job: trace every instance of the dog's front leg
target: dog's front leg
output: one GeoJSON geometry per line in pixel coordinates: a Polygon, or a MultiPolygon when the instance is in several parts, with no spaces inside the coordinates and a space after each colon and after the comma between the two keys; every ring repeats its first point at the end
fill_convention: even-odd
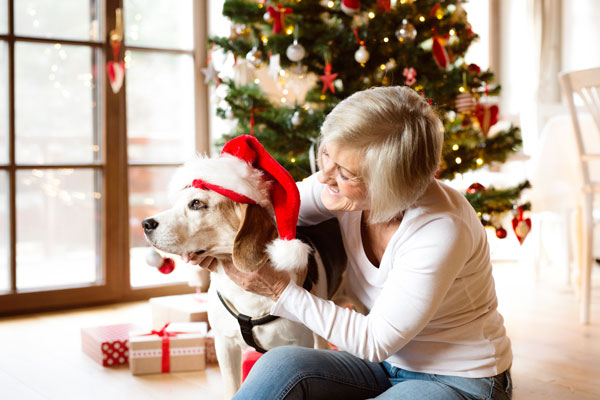
{"type": "Polygon", "coordinates": [[[236,343],[235,339],[219,335],[215,335],[215,349],[224,385],[224,399],[231,399],[235,394],[241,385],[242,353],[240,346],[236,343]]]}

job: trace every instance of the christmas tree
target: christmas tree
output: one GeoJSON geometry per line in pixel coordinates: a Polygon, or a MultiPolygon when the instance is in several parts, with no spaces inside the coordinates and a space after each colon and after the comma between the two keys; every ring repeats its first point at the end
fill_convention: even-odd
{"type": "MultiPolygon", "coordinates": [[[[472,30],[460,0],[435,1],[430,0],[225,0],[222,14],[233,22],[230,37],[211,37],[209,62],[204,71],[206,81],[215,83],[221,96],[217,110],[218,116],[238,122],[232,132],[224,132],[223,141],[242,134],[255,135],[272,155],[299,181],[315,171],[314,152],[316,139],[325,117],[337,103],[355,92],[374,86],[408,85],[421,94],[437,108],[445,126],[446,136],[438,178],[451,181],[456,175],[506,161],[509,155],[519,150],[521,143],[519,127],[511,126],[504,130],[492,129],[498,120],[498,107],[492,100],[501,91],[492,72],[464,62],[464,57],[471,43],[479,37],[472,30]],[[214,51],[233,55],[233,74],[221,77],[211,58],[214,51]],[[269,79],[276,90],[265,91],[269,79]]],[[[529,204],[520,204],[521,191],[530,185],[527,181],[505,189],[486,188],[474,181],[465,194],[485,226],[495,226],[497,237],[507,236],[500,218],[509,211],[516,212],[512,225],[520,241],[527,235],[530,222],[523,218],[523,210],[529,209],[529,204]]]]}

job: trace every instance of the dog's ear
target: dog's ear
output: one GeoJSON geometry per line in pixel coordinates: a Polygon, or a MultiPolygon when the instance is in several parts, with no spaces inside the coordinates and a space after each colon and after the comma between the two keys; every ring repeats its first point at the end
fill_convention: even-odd
{"type": "Polygon", "coordinates": [[[234,240],[233,251],[233,261],[235,266],[242,271],[249,272],[255,271],[259,269],[268,261],[269,257],[265,250],[267,244],[278,237],[276,227],[271,217],[265,209],[260,206],[253,204],[240,204],[242,215],[240,225],[234,240]]]}

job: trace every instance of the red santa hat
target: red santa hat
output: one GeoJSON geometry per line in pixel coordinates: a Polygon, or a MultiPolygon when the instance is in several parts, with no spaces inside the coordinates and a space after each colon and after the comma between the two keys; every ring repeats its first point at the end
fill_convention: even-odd
{"type": "Polygon", "coordinates": [[[264,148],[254,136],[245,135],[234,138],[225,144],[220,157],[211,159],[201,158],[185,166],[193,177],[191,186],[201,189],[214,191],[238,203],[257,204],[266,208],[272,206],[279,236],[266,247],[272,264],[276,269],[288,271],[305,268],[311,248],[296,238],[296,228],[300,204],[300,196],[294,179],[264,148]]]}

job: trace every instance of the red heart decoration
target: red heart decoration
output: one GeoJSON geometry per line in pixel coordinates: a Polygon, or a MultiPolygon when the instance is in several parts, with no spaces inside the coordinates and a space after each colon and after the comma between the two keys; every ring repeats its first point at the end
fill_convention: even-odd
{"type": "Polygon", "coordinates": [[[499,109],[497,105],[491,105],[487,104],[477,103],[475,109],[475,115],[478,121],[484,136],[487,136],[489,130],[492,126],[498,122],[498,117],[499,109]]]}
{"type": "Polygon", "coordinates": [[[122,86],[125,74],[125,66],[123,61],[113,62],[115,61],[108,61],[106,65],[107,72],[109,80],[113,93],[118,93],[122,86]]]}
{"type": "Polygon", "coordinates": [[[515,233],[518,239],[520,244],[522,244],[525,238],[531,230],[531,218],[520,219],[515,216],[512,220],[512,226],[515,233]]]}

